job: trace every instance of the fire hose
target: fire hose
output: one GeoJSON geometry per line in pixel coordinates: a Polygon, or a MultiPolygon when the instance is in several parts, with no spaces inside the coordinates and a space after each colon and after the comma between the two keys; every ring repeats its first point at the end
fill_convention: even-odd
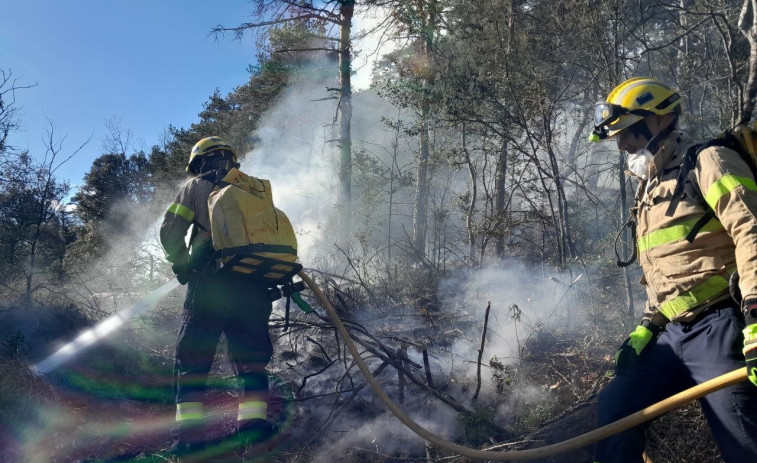
{"type": "Polygon", "coordinates": [[[324,294],[311,278],[302,271],[298,274],[313,292],[320,304],[324,307],[347,347],[358,367],[373,391],[390,411],[406,426],[420,437],[440,448],[448,450],[464,457],[483,460],[500,461],[524,461],[552,456],[581,448],[623,431],[629,429],[716,391],[743,381],[747,379],[746,368],[740,368],[690,388],[617,421],[576,437],[561,442],[532,449],[502,452],[480,450],[463,446],[447,440],[429,431],[418,424],[397,405],[392,400],[380,386],[366,364],[337,313],[324,294]]]}

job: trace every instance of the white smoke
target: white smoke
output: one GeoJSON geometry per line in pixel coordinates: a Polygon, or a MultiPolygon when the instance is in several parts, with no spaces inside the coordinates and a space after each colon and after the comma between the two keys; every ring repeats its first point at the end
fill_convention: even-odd
{"type": "Polygon", "coordinates": [[[332,139],[334,104],[332,100],[315,101],[324,97],[324,87],[298,86],[288,88],[280,98],[276,107],[267,113],[255,135],[260,140],[259,146],[241,159],[241,169],[244,173],[271,180],[274,204],[287,214],[297,233],[300,259],[304,260],[313,255],[312,250],[315,245],[324,240],[325,227],[328,227],[334,213],[335,191],[334,173],[337,167],[334,163],[335,144],[327,141],[332,139]]]}
{"type": "MultiPolygon", "coordinates": [[[[509,367],[517,366],[521,353],[541,330],[549,330],[570,320],[567,301],[576,290],[571,284],[576,278],[544,270],[538,275],[518,262],[495,262],[480,270],[453,270],[439,285],[441,304],[438,316],[447,319],[446,346],[429,346],[430,368],[436,384],[449,386],[449,393],[468,408],[476,385],[477,362],[486,305],[492,303],[482,365],[482,383],[478,402],[497,407],[496,423],[504,424],[511,415],[515,394],[505,401],[498,393],[498,385],[489,363],[493,359],[509,367]]],[[[288,215],[297,232],[300,258],[307,267],[318,261],[318,269],[328,271],[320,263],[333,261],[322,257],[334,253],[338,162],[336,100],[326,100],[325,85],[308,83],[305,79],[296,79],[296,84],[286,90],[275,107],[266,114],[254,135],[260,140],[259,145],[242,159],[242,170],[251,175],[271,180],[275,204],[288,215]]],[[[306,387],[301,393],[310,398],[302,403],[303,422],[297,427],[314,431],[322,444],[312,461],[332,461],[335,455],[351,455],[358,461],[357,449],[387,455],[418,454],[425,444],[374,401],[373,393],[366,387],[352,402],[370,405],[369,413],[360,412],[358,405],[347,407],[330,423],[330,416],[351,394],[338,377],[345,372],[340,361],[325,373],[308,378],[306,387]],[[345,389],[338,401],[330,395],[322,399],[312,397],[334,393],[339,386],[345,389]]],[[[353,103],[353,153],[368,148],[379,158],[385,155],[392,136],[380,117],[398,118],[397,110],[369,92],[356,93],[353,103]]],[[[459,432],[456,411],[412,385],[407,385],[405,408],[423,425],[446,438],[455,438],[459,432]]],[[[317,368],[307,365],[307,359],[321,355],[319,347],[300,336],[293,341],[300,344],[291,352],[291,343],[278,343],[277,354],[285,352],[303,364],[275,359],[271,369],[298,382],[317,368]]],[[[358,316],[372,334],[406,332],[429,327],[413,308],[397,308],[386,312],[388,319],[371,321],[358,309],[358,316]]],[[[363,223],[385,213],[386,204],[379,201],[373,209],[355,210],[354,228],[360,230],[381,229],[379,222],[372,224],[363,223]]],[[[456,172],[445,172],[433,179],[447,195],[464,189],[465,182],[456,172]]],[[[397,397],[397,372],[389,366],[378,378],[392,397],[397,397]]],[[[537,401],[545,393],[541,385],[521,385],[516,397],[531,401],[537,401]]],[[[407,357],[417,365],[423,365],[422,351],[410,345],[407,357]]],[[[354,204],[361,204],[361,195],[369,192],[353,189],[354,204]]],[[[409,163],[412,147],[404,146],[403,163],[409,163]]],[[[363,383],[354,368],[350,376],[355,385],[363,383]]],[[[402,236],[402,224],[395,223],[394,237],[402,236]]],[[[424,377],[423,369],[414,369],[417,377],[424,377]]],[[[375,368],[379,365],[374,358],[370,367],[375,368]]],[[[404,209],[406,221],[410,210],[404,209]]]]}
{"type": "MultiPolygon", "coordinates": [[[[293,82],[278,99],[276,106],[267,112],[253,135],[259,141],[256,147],[241,159],[241,170],[250,175],[271,180],[275,205],[287,214],[297,233],[299,259],[306,264],[318,255],[333,255],[337,243],[336,233],[338,182],[339,163],[337,99],[330,99],[326,87],[335,84],[309,81],[307,76],[323,74],[313,71],[327,66],[333,67],[334,63],[314,60],[309,67],[299,71],[293,82]]],[[[387,146],[389,131],[380,118],[392,107],[371,92],[353,95],[353,115],[351,120],[353,147],[353,185],[354,181],[354,153],[365,147],[387,146]]],[[[358,230],[364,225],[359,222],[361,215],[369,211],[361,210],[359,204],[360,192],[353,186],[353,199],[354,229],[358,230]]]]}
{"type": "Polygon", "coordinates": [[[518,261],[501,261],[477,270],[460,270],[452,273],[440,283],[439,294],[443,302],[443,312],[454,315],[458,325],[464,326],[469,322],[470,329],[459,333],[450,347],[448,361],[455,364],[454,370],[450,365],[438,365],[441,371],[448,367],[460,381],[470,382],[476,377],[477,363],[487,305],[491,303],[482,362],[483,366],[481,397],[494,396],[496,390],[488,363],[493,359],[503,365],[516,366],[538,334],[560,328],[574,327],[581,323],[581,317],[570,308],[581,286],[581,278],[554,271],[535,272],[518,261]]]}

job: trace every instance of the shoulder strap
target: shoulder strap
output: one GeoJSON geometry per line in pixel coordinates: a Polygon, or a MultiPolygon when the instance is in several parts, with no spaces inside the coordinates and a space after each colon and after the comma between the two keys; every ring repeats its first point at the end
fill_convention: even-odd
{"type": "MultiPolygon", "coordinates": [[[[228,172],[223,169],[216,169],[199,175],[199,178],[213,183],[215,189],[218,185],[227,186],[229,183],[222,181],[228,172]]],[[[194,224],[205,231],[208,231],[201,225],[197,221],[193,219],[192,222],[194,224]]],[[[195,237],[193,235],[191,238],[195,237]]]]}
{"type": "Polygon", "coordinates": [[[705,213],[697,220],[688,233],[685,238],[689,243],[693,243],[696,236],[706,224],[716,217],[714,210],[708,207],[705,213]]]}
{"type": "Polygon", "coordinates": [[[670,202],[665,214],[668,217],[672,217],[684,193],[685,180],[690,171],[696,166],[696,160],[698,153],[709,144],[696,144],[698,145],[693,145],[687,149],[680,166],[675,188],[670,202]]]}

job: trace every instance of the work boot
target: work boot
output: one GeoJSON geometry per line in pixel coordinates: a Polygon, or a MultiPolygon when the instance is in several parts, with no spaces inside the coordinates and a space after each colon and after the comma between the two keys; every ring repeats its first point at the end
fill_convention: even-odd
{"type": "Polygon", "coordinates": [[[175,457],[178,463],[190,463],[202,461],[201,456],[205,448],[204,443],[189,443],[185,442],[181,443],[175,441],[170,448],[169,453],[175,457]]]}
{"type": "Polygon", "coordinates": [[[204,454],[207,458],[202,462],[237,462],[241,461],[244,450],[244,444],[238,439],[236,431],[216,437],[210,440],[206,444],[204,454]]]}
{"type": "Polygon", "coordinates": [[[239,428],[238,435],[244,445],[243,461],[248,462],[262,463],[268,461],[272,458],[272,452],[278,443],[276,438],[279,432],[278,426],[266,420],[258,419],[255,419],[239,423],[239,428]]]}

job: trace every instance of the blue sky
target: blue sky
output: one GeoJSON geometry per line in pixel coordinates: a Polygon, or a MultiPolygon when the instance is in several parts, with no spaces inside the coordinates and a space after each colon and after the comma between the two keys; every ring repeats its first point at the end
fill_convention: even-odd
{"type": "Polygon", "coordinates": [[[93,160],[102,153],[102,139],[108,134],[104,123],[111,118],[120,119],[121,129],[133,131],[136,149],[150,149],[169,125],[187,127],[197,120],[203,104],[217,87],[223,96],[248,80],[247,66],[255,61],[256,51],[249,37],[240,42],[230,37],[216,39],[208,34],[215,25],[234,26],[251,20],[251,6],[244,0],[0,0],[3,22],[0,32],[0,69],[12,71],[18,85],[37,85],[16,92],[16,104],[20,109],[22,129],[13,136],[12,143],[38,157],[44,156],[43,140],[50,119],[58,138],[66,135],[61,156],[70,153],[92,135],[90,143],[59,170],[58,177],[77,185],[89,169],[93,160]]]}

